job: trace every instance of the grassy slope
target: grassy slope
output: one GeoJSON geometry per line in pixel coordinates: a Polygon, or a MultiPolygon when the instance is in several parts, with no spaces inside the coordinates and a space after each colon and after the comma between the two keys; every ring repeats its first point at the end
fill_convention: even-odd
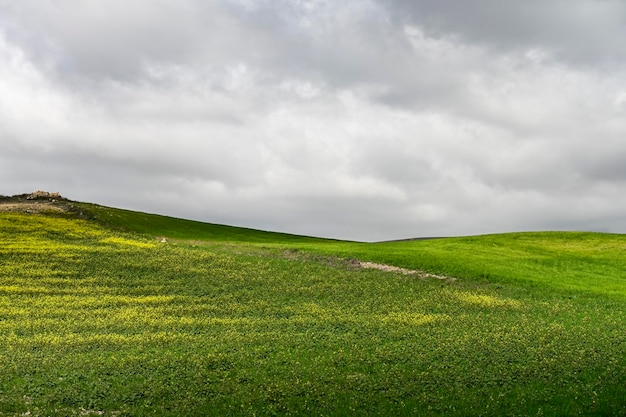
{"type": "Polygon", "coordinates": [[[174,239],[193,240],[216,242],[274,243],[278,242],[289,243],[298,242],[302,243],[307,242],[312,243],[326,240],[289,234],[264,231],[245,228],[213,224],[152,214],[119,209],[86,203],[74,203],[77,207],[81,208],[86,216],[105,226],[124,231],[129,231],[154,236],[166,237],[174,239]]]}
{"type": "Polygon", "coordinates": [[[623,267],[626,256],[626,235],[596,233],[566,232],[513,233],[442,239],[375,243],[360,243],[321,239],[211,224],[91,205],[82,206],[106,225],[123,230],[190,241],[254,243],[269,247],[281,247],[384,263],[411,269],[420,269],[461,278],[490,282],[513,281],[530,286],[548,287],[626,297],[626,276],[623,267]]]}
{"type": "Polygon", "coordinates": [[[544,233],[487,236],[427,241],[366,244],[320,240],[189,222],[97,207],[100,223],[55,217],[0,214],[0,361],[5,366],[0,377],[0,415],[78,415],[102,410],[111,415],[271,415],[276,414],[375,415],[626,415],[626,399],[621,389],[626,381],[626,313],[622,276],[624,238],[613,235],[544,233]],[[422,280],[391,273],[358,269],[329,255],[337,254],[456,275],[457,281],[422,280]],[[153,238],[117,231],[121,227],[132,232],[190,240],[161,245],[153,238]],[[198,240],[211,240],[211,245],[198,245],[198,240]]]}
{"type": "Polygon", "coordinates": [[[535,232],[531,233],[516,233],[419,241],[370,244],[338,244],[330,246],[335,253],[410,268],[421,269],[479,282],[511,282],[531,288],[549,288],[573,291],[579,294],[595,293],[604,296],[614,296],[626,300],[626,275],[623,270],[626,259],[626,235],[568,232],[535,232]]]}

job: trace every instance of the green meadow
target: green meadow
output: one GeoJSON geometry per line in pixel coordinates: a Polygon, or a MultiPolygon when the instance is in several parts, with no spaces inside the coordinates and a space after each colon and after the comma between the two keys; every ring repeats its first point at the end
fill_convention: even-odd
{"type": "Polygon", "coordinates": [[[0,416],[228,416],[308,415],[316,416],[371,415],[464,416],[587,416],[626,415],[626,236],[612,234],[541,232],[382,243],[346,242],[228,227],[78,203],[76,213],[0,213],[0,416]],[[439,279],[359,267],[358,261],[368,261],[437,274],[439,279]]]}

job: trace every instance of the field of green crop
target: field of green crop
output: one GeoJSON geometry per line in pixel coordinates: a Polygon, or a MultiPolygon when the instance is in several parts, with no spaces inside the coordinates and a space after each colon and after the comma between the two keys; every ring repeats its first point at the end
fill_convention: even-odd
{"type": "Polygon", "coordinates": [[[331,241],[218,226],[84,205],[84,221],[68,214],[32,215],[0,212],[0,416],[283,415],[526,415],[626,415],[626,238],[619,235],[571,233],[530,233],[377,244],[331,241]],[[454,278],[444,280],[359,268],[352,258],[429,271],[454,278]],[[168,236],[167,244],[155,237],[168,236]]]}

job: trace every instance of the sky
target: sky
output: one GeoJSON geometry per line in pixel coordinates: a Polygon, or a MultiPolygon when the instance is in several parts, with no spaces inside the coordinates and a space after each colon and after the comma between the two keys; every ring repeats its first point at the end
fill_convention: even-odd
{"type": "Polygon", "coordinates": [[[198,220],[299,234],[365,241],[374,241],[427,236],[449,236],[535,230],[581,230],[626,233],[626,4],[623,0],[432,1],[409,0],[0,0],[0,195],[14,195],[38,190],[57,191],[69,199],[198,220]]]}

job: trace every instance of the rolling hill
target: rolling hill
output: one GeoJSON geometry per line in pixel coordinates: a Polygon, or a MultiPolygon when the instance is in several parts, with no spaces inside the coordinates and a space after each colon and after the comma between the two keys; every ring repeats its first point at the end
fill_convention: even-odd
{"type": "MultiPolygon", "coordinates": [[[[591,233],[537,232],[384,243],[344,242],[202,223],[76,202],[43,200],[43,206],[0,212],[0,400],[0,415],[575,415],[626,415],[626,400],[622,388],[626,382],[626,273],[626,236],[591,233]],[[364,268],[365,262],[402,268],[398,271],[364,268]]],[[[0,204],[16,204],[15,199],[3,198],[0,204]]]]}

